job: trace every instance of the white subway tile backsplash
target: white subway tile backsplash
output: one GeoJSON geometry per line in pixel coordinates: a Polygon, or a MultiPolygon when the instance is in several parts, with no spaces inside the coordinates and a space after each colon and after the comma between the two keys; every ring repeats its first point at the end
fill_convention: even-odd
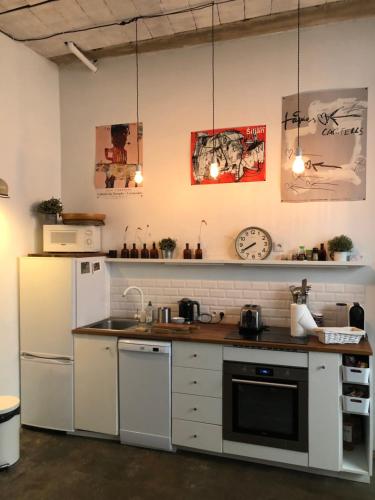
{"type": "Polygon", "coordinates": [[[212,289],[214,290],[210,290],[210,296],[213,297],[217,297],[224,298],[225,296],[225,290],[218,290],[212,289]]]}
{"type": "MultiPolygon", "coordinates": [[[[150,279],[141,279],[117,277],[112,279],[110,292],[111,306],[111,315],[118,316],[133,317],[135,312],[140,309],[140,301],[138,292],[131,292],[123,299],[122,292],[128,286],[139,286],[144,290],[146,302],[150,300],[155,307],[167,306],[171,308],[173,316],[178,314],[178,300],[184,297],[190,297],[199,302],[203,313],[216,313],[216,318],[222,310],[225,314],[223,322],[236,324],[239,320],[240,309],[246,304],[259,304],[262,308],[265,323],[271,326],[289,326],[290,307],[291,297],[288,282],[271,282],[234,280],[150,279]]],[[[336,302],[345,302],[349,304],[356,300],[363,304],[365,300],[365,287],[361,285],[330,283],[309,283],[313,286],[309,296],[309,307],[314,312],[324,313],[325,325],[334,326],[336,318],[336,302]]]]}
{"type": "Polygon", "coordinates": [[[344,292],[344,285],[342,284],[326,284],[326,291],[329,292],[344,292]]]}
{"type": "Polygon", "coordinates": [[[232,281],[218,281],[217,284],[217,288],[222,289],[233,289],[234,287],[234,282],[232,281]]]}

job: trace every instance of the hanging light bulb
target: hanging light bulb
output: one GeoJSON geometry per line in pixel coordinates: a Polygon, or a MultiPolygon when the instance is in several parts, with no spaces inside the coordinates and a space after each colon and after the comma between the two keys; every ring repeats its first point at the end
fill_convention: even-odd
{"type": "Polygon", "coordinates": [[[297,127],[297,147],[294,160],[292,165],[292,169],[293,173],[299,175],[303,173],[305,169],[305,164],[302,155],[302,150],[300,146],[300,0],[298,0],[297,19],[297,109],[298,113],[297,120],[298,118],[297,127]]]}
{"type": "Polygon", "coordinates": [[[212,161],[210,165],[210,177],[214,179],[215,179],[218,177],[219,173],[219,167],[217,162],[216,155],[217,154],[213,153],[212,161]]]}
{"type": "Polygon", "coordinates": [[[211,6],[211,37],[212,73],[212,129],[213,147],[213,151],[211,163],[209,172],[212,179],[216,180],[219,174],[219,168],[216,155],[215,132],[215,77],[214,54],[215,56],[214,48],[215,50],[214,41],[214,7],[215,3],[213,2],[211,6]]]}
{"type": "Polygon", "coordinates": [[[135,22],[136,22],[136,42],[135,46],[136,64],[136,103],[137,125],[137,163],[134,180],[137,185],[141,184],[143,182],[142,167],[140,163],[140,157],[139,138],[140,134],[139,113],[139,71],[138,48],[138,17],[135,22]]]}
{"type": "Polygon", "coordinates": [[[292,167],[292,171],[296,174],[301,174],[304,172],[305,168],[305,164],[302,155],[302,151],[300,147],[298,147],[296,153],[293,163],[292,167]]]}
{"type": "Polygon", "coordinates": [[[141,165],[138,164],[136,168],[136,170],[134,180],[138,185],[142,183],[143,181],[143,177],[141,169],[141,165]]]}

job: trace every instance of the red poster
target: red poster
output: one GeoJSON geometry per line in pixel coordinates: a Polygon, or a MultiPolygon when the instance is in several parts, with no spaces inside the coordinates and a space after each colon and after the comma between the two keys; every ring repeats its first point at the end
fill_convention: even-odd
{"type": "Polygon", "coordinates": [[[262,181],[266,180],[266,153],[265,149],[266,129],[265,125],[232,128],[228,129],[218,129],[195,132],[191,132],[191,185],[262,181]],[[216,179],[210,178],[210,165],[214,160],[218,165],[219,174],[216,179]]]}

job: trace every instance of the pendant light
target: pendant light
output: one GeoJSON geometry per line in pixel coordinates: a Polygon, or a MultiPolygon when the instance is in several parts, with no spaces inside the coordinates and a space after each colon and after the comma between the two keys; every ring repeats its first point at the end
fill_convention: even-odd
{"type": "Polygon", "coordinates": [[[0,177],[0,197],[3,198],[9,198],[8,190],[8,186],[6,182],[2,179],[0,177]]]}
{"type": "Polygon", "coordinates": [[[138,17],[135,22],[136,24],[136,42],[135,46],[136,64],[136,104],[137,124],[136,128],[137,138],[137,162],[135,175],[134,180],[138,186],[143,180],[142,169],[140,164],[139,143],[139,72],[138,49],[138,17]]]}
{"type": "Polygon", "coordinates": [[[297,17],[297,121],[297,147],[292,167],[292,171],[296,174],[301,174],[305,171],[305,166],[304,161],[302,155],[302,150],[300,146],[300,0],[298,0],[297,17]]]}
{"type": "Polygon", "coordinates": [[[211,6],[211,39],[212,73],[212,130],[213,146],[213,150],[211,162],[210,167],[210,177],[216,180],[219,174],[219,169],[217,161],[216,151],[215,128],[215,67],[214,63],[215,55],[214,32],[214,12],[215,2],[213,2],[211,6]]]}

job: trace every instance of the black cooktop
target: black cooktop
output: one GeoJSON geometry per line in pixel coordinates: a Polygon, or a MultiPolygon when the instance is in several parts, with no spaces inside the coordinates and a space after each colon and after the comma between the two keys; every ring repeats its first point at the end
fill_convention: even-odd
{"type": "Polygon", "coordinates": [[[244,336],[235,331],[226,336],[225,339],[232,340],[248,340],[252,342],[263,342],[304,345],[308,344],[308,337],[292,337],[290,334],[290,329],[282,327],[264,327],[260,333],[254,335],[244,336]]]}

